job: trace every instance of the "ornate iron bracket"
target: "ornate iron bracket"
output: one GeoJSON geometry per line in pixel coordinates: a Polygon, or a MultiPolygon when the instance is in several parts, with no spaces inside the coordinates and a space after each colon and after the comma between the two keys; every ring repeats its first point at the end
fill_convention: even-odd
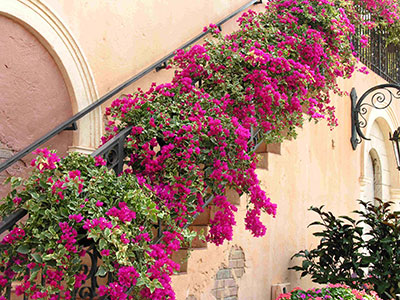
{"type": "Polygon", "coordinates": [[[400,100],[400,85],[388,83],[389,84],[381,84],[371,88],[368,90],[358,99],[355,88],[352,89],[350,94],[351,102],[351,127],[352,133],[350,141],[354,151],[362,141],[363,140],[369,140],[361,130],[367,126],[367,120],[366,115],[370,109],[369,108],[382,110],[390,106],[393,100],[400,100]]]}
{"type": "Polygon", "coordinates": [[[91,154],[94,157],[99,156],[103,156],[107,163],[107,168],[115,170],[116,174],[120,174],[123,171],[124,159],[126,156],[124,146],[126,138],[132,130],[133,125],[127,127],[121,131],[115,136],[91,154]]]}

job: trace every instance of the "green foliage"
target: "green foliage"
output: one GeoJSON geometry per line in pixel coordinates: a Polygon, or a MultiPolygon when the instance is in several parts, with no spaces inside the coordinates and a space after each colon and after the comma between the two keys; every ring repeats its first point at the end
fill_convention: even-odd
{"type": "Polygon", "coordinates": [[[400,275],[399,271],[400,267],[400,218],[399,220],[400,211],[391,211],[392,202],[383,202],[379,201],[376,206],[370,203],[361,202],[365,209],[355,212],[359,214],[363,221],[370,229],[366,234],[366,241],[363,242],[363,247],[365,247],[367,254],[363,255],[363,263],[369,266],[368,278],[366,280],[376,286],[378,294],[389,293],[394,299],[396,294],[400,294],[400,275]]]}
{"type": "Polygon", "coordinates": [[[300,265],[289,268],[302,272],[301,276],[311,275],[313,281],[319,283],[344,283],[350,286],[359,287],[365,284],[372,284],[383,298],[394,298],[396,294],[400,293],[400,275],[398,271],[400,267],[400,212],[390,210],[392,202],[383,202],[378,200],[375,205],[370,203],[360,201],[363,209],[354,212],[359,216],[359,222],[347,216],[335,217],[332,213],[322,211],[322,207],[318,208],[313,207],[310,209],[320,215],[321,221],[312,222],[309,226],[322,225],[322,229],[312,234],[321,238],[319,245],[313,250],[303,250],[292,256],[303,259],[300,265]]]}
{"type": "Polygon", "coordinates": [[[304,258],[301,266],[291,267],[297,271],[301,271],[303,276],[311,274],[313,281],[320,283],[344,283],[352,285],[352,275],[356,269],[358,276],[363,277],[362,269],[360,269],[361,258],[360,253],[360,243],[362,240],[362,228],[358,226],[356,221],[348,217],[340,217],[336,218],[332,213],[322,211],[322,205],[320,208],[312,207],[309,209],[319,214],[321,221],[312,222],[309,226],[313,226],[318,225],[323,227],[322,231],[315,232],[314,235],[321,238],[320,243],[317,248],[310,251],[304,250],[294,255],[294,257],[300,257],[304,258]]]}
{"type": "MultiPolygon", "coordinates": [[[[160,220],[167,231],[169,229],[178,232],[183,232],[172,219],[169,210],[161,204],[156,205],[153,193],[138,184],[136,177],[125,174],[118,176],[106,167],[95,163],[95,159],[89,156],[72,152],[49,168],[48,163],[54,153],[50,157],[38,156],[35,161],[36,167],[29,178],[25,180],[10,178],[13,189],[0,206],[0,216],[6,216],[17,208],[25,208],[28,212],[29,218],[14,228],[23,233],[18,237],[11,232],[0,246],[0,271],[8,274],[10,268],[15,273],[9,281],[23,281],[32,284],[37,283],[39,277],[50,270],[61,272],[68,291],[81,286],[78,275],[82,272],[82,258],[88,245],[94,245],[102,256],[102,263],[96,275],[103,276],[109,273],[116,275],[119,266],[134,267],[138,274],[136,289],[140,290],[144,287],[151,289],[161,284],[158,280],[149,277],[149,269],[157,260],[149,254],[154,240],[155,225],[160,220]],[[111,214],[112,209],[122,208],[121,203],[125,204],[134,215],[132,218],[125,218],[127,214],[118,216],[111,214]],[[24,278],[28,266],[31,270],[30,278],[24,278]],[[101,225],[93,225],[96,221],[101,225]]],[[[36,293],[43,292],[47,295],[60,293],[60,287],[49,284],[36,284],[36,293]]],[[[189,233],[185,233],[188,239],[192,239],[189,233]]],[[[4,291],[4,287],[0,286],[0,294],[4,291]]],[[[0,275],[0,280],[6,278],[0,275]]]]}

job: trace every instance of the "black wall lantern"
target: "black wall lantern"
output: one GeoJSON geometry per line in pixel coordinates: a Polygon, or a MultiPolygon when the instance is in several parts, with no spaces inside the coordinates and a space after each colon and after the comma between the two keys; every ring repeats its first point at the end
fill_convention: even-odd
{"type": "Polygon", "coordinates": [[[394,131],[393,135],[393,137],[391,133],[389,133],[390,140],[392,141],[394,152],[395,154],[397,167],[400,172],[400,148],[399,144],[400,126],[398,129],[394,131]]]}
{"type": "MultiPolygon", "coordinates": [[[[369,140],[361,130],[367,126],[367,120],[366,115],[370,109],[385,109],[390,106],[393,100],[400,100],[400,85],[394,84],[381,84],[369,89],[358,99],[356,91],[353,87],[350,95],[351,99],[351,110],[352,134],[350,139],[353,150],[355,150],[362,140],[369,140]]],[[[396,159],[397,167],[400,171],[400,126],[393,134],[389,133],[389,139],[392,141],[396,159]]]]}

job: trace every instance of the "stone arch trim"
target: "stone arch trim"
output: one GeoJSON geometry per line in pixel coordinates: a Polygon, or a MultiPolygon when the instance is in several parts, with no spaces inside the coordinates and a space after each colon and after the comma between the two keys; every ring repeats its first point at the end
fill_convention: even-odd
{"type": "MultiPolygon", "coordinates": [[[[4,15],[20,23],[36,36],[53,57],[62,73],[71,98],[73,112],[76,113],[89,105],[99,98],[94,78],[86,59],[78,44],[71,33],[59,18],[41,0],[2,0],[0,3],[0,14],[4,15]]],[[[98,146],[102,132],[102,116],[101,109],[99,108],[81,119],[78,124],[78,129],[74,134],[74,141],[71,150],[76,150],[89,153],[98,146]]]]}
{"type": "Polygon", "coordinates": [[[384,110],[372,110],[369,115],[368,120],[368,125],[366,129],[366,136],[372,139],[369,141],[363,141],[361,149],[361,168],[360,185],[361,189],[360,198],[363,199],[365,195],[366,189],[371,179],[366,177],[366,164],[368,157],[372,154],[380,158],[382,171],[386,170],[386,176],[382,173],[382,187],[387,191],[382,195],[384,199],[393,201],[400,207],[400,173],[397,169],[394,155],[388,133],[393,131],[397,128],[399,123],[392,107],[389,107],[384,110]],[[382,135],[383,142],[381,142],[381,150],[377,149],[378,145],[371,135],[373,131],[373,126],[377,126],[382,135]],[[383,160],[382,153],[385,157],[384,162],[383,160]]]}
{"type": "Polygon", "coordinates": [[[375,115],[375,118],[369,118],[368,122],[367,135],[371,140],[363,143],[361,154],[361,160],[362,164],[360,182],[361,191],[360,199],[367,200],[372,200],[371,197],[375,198],[376,197],[384,201],[394,201],[396,205],[400,205],[399,199],[400,193],[398,193],[399,181],[399,172],[397,169],[391,143],[389,140],[388,132],[392,131],[396,123],[392,122],[385,114],[375,115]],[[373,178],[372,175],[367,172],[368,165],[367,161],[370,157],[372,164],[377,163],[380,167],[379,173],[379,178],[373,178]],[[372,184],[374,187],[374,195],[369,195],[368,191],[369,191],[372,184]],[[375,179],[380,179],[379,185],[376,185],[375,179]],[[377,189],[381,190],[377,194],[377,189]]]}

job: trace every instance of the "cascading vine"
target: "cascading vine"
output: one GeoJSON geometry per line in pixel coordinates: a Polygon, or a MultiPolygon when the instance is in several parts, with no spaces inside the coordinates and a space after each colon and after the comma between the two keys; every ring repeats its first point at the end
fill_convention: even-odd
{"type": "MultiPolygon", "coordinates": [[[[393,0],[356,1],[350,0],[273,0],[268,3],[264,13],[249,11],[238,18],[239,29],[223,37],[216,25],[209,25],[214,37],[201,45],[178,51],[168,67],[175,70],[173,81],[159,85],[153,84],[148,91],[139,90],[133,94],[114,101],[106,111],[108,119],[107,133],[103,138],[103,144],[127,126],[134,125],[125,146],[128,157],[124,174],[117,176],[104,168],[101,158],[94,160],[74,154],[60,160],[48,151],[39,151],[40,157],[33,164],[37,169],[25,183],[15,180],[15,188],[0,207],[1,215],[5,215],[19,207],[27,208],[29,217],[25,225],[18,225],[4,238],[1,247],[7,249],[0,254],[0,291],[4,291],[9,281],[23,281],[17,287],[18,293],[28,295],[33,299],[71,299],[71,291],[80,286],[85,277],[80,268],[85,239],[95,243],[104,261],[99,274],[112,273],[116,281],[99,287],[99,294],[115,299],[175,299],[169,278],[178,267],[170,259],[170,255],[177,250],[190,234],[184,229],[203,208],[204,202],[210,197],[218,208],[211,222],[207,240],[218,245],[232,238],[236,207],[229,202],[226,196],[227,189],[248,195],[247,212],[244,225],[256,237],[263,236],[267,230],[261,220],[263,212],[275,217],[276,207],[261,188],[256,173],[257,158],[248,141],[252,128],[260,128],[265,142],[278,142],[296,135],[296,127],[301,126],[305,119],[326,120],[330,126],[338,125],[330,100],[330,92],[341,93],[336,82],[338,78],[349,78],[357,67],[357,58],[350,40],[357,26],[364,26],[381,28],[398,21],[398,8],[393,0]],[[153,225],[157,217],[163,221],[164,237],[158,245],[151,245],[154,235],[153,225]],[[364,21],[359,10],[369,12],[369,21],[364,21]],[[31,269],[30,277],[24,274],[26,266],[31,269]],[[45,276],[44,284],[39,284],[38,276],[45,276]],[[64,279],[65,287],[58,284],[60,278],[64,279]],[[37,229],[40,223],[42,233],[37,229]]],[[[367,41],[367,37],[360,36],[361,41],[367,41]]]]}

